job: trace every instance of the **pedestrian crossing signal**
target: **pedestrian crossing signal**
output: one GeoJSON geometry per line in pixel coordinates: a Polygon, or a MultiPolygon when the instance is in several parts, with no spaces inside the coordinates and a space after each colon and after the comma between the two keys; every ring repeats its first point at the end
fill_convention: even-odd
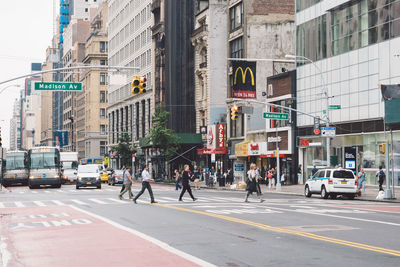
{"type": "Polygon", "coordinates": [[[231,118],[232,120],[236,120],[238,119],[239,111],[239,107],[236,105],[235,105],[231,107],[231,118]]]}

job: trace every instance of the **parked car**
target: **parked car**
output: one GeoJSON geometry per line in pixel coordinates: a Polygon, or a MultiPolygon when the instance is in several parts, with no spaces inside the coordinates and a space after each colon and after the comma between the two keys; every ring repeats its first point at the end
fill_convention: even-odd
{"type": "Polygon", "coordinates": [[[316,193],[320,194],[322,198],[326,199],[330,196],[333,200],[339,195],[343,195],[353,200],[356,195],[357,191],[356,181],[354,173],[350,170],[339,168],[326,169],[318,170],[311,178],[306,181],[304,192],[306,197],[311,197],[311,195],[316,193]]]}
{"type": "Polygon", "coordinates": [[[90,164],[86,165],[79,165],[78,168],[77,174],[76,189],[78,189],[82,187],[94,186],[101,190],[101,178],[100,174],[101,170],[97,164],[90,164]]]}
{"type": "Polygon", "coordinates": [[[108,185],[110,185],[114,186],[116,184],[123,184],[123,170],[115,170],[109,178],[108,181],[108,185]]]}

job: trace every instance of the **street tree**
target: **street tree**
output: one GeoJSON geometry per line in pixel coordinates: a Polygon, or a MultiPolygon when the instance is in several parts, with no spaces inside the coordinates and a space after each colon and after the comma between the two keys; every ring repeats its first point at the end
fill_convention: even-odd
{"type": "Polygon", "coordinates": [[[119,157],[121,166],[130,166],[132,163],[132,154],[136,153],[136,149],[131,145],[129,135],[126,133],[121,133],[117,145],[110,148],[114,151],[116,151],[116,155],[119,157]]]}

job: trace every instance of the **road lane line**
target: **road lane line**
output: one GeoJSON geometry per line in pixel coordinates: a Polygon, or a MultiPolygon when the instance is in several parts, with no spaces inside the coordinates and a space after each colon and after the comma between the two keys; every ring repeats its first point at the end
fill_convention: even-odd
{"type": "Polygon", "coordinates": [[[108,200],[119,203],[125,204],[129,204],[130,202],[131,201],[126,201],[118,199],[111,198],[107,198],[108,200]]]}
{"type": "Polygon", "coordinates": [[[45,207],[43,206],[48,206],[41,201],[33,201],[33,203],[34,203],[38,206],[45,207]]]}
{"type": "Polygon", "coordinates": [[[98,199],[89,198],[91,199],[87,199],[89,200],[96,203],[101,204],[108,204],[108,203],[98,199]]]}
{"type": "Polygon", "coordinates": [[[87,205],[88,204],[79,200],[73,199],[71,199],[72,202],[83,205],[87,205]]]}
{"type": "Polygon", "coordinates": [[[137,236],[156,245],[165,250],[201,266],[208,267],[217,267],[212,264],[194,256],[186,253],[171,246],[157,239],[138,231],[122,225],[109,219],[104,217],[87,211],[71,205],[71,207],[76,210],[103,221],[115,227],[128,232],[137,236]]]}
{"type": "Polygon", "coordinates": [[[341,245],[348,246],[380,253],[392,255],[400,257],[400,251],[383,248],[360,243],[343,240],[322,236],[304,232],[288,229],[286,228],[276,227],[260,223],[250,221],[233,217],[226,216],[203,211],[185,208],[179,207],[163,204],[153,204],[162,207],[182,211],[213,217],[228,221],[234,222],[272,231],[277,232],[300,236],[308,238],[341,245]]]}
{"type": "Polygon", "coordinates": [[[14,202],[17,207],[25,207],[25,205],[21,202],[17,201],[19,202],[14,202]]]}
{"type": "Polygon", "coordinates": [[[43,191],[46,193],[51,193],[51,191],[47,190],[43,191]]]}
{"type": "Polygon", "coordinates": [[[39,192],[31,190],[30,192],[33,194],[37,194],[39,192]]]}
{"type": "Polygon", "coordinates": [[[52,200],[52,202],[58,205],[67,205],[62,202],[58,200],[52,200]]]}
{"type": "Polygon", "coordinates": [[[5,207],[3,203],[1,201],[0,203],[0,208],[4,208],[5,207]]]}
{"type": "Polygon", "coordinates": [[[273,207],[269,207],[269,208],[283,211],[294,212],[306,214],[310,214],[324,216],[339,218],[351,220],[354,220],[368,222],[383,224],[395,226],[400,226],[400,224],[389,222],[374,220],[366,219],[351,217],[337,215],[322,213],[314,212],[310,211],[306,211],[302,210],[302,211],[288,209],[273,207]]]}

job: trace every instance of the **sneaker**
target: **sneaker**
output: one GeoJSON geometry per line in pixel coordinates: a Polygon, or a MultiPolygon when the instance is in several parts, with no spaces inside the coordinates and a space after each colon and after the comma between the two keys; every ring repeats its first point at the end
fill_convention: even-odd
{"type": "Polygon", "coordinates": [[[264,199],[260,199],[260,203],[264,202],[265,200],[264,199]]]}
{"type": "Polygon", "coordinates": [[[193,201],[196,201],[197,199],[198,198],[194,198],[193,201]]]}
{"type": "Polygon", "coordinates": [[[120,198],[118,199],[123,200],[123,197],[120,195],[117,196],[120,198]]]}
{"type": "Polygon", "coordinates": [[[157,201],[151,201],[151,204],[159,203],[157,201]]]}
{"type": "Polygon", "coordinates": [[[137,204],[136,199],[133,199],[133,201],[136,205],[137,204]]]}
{"type": "Polygon", "coordinates": [[[178,200],[181,202],[183,202],[183,200],[181,199],[178,200]]]}

